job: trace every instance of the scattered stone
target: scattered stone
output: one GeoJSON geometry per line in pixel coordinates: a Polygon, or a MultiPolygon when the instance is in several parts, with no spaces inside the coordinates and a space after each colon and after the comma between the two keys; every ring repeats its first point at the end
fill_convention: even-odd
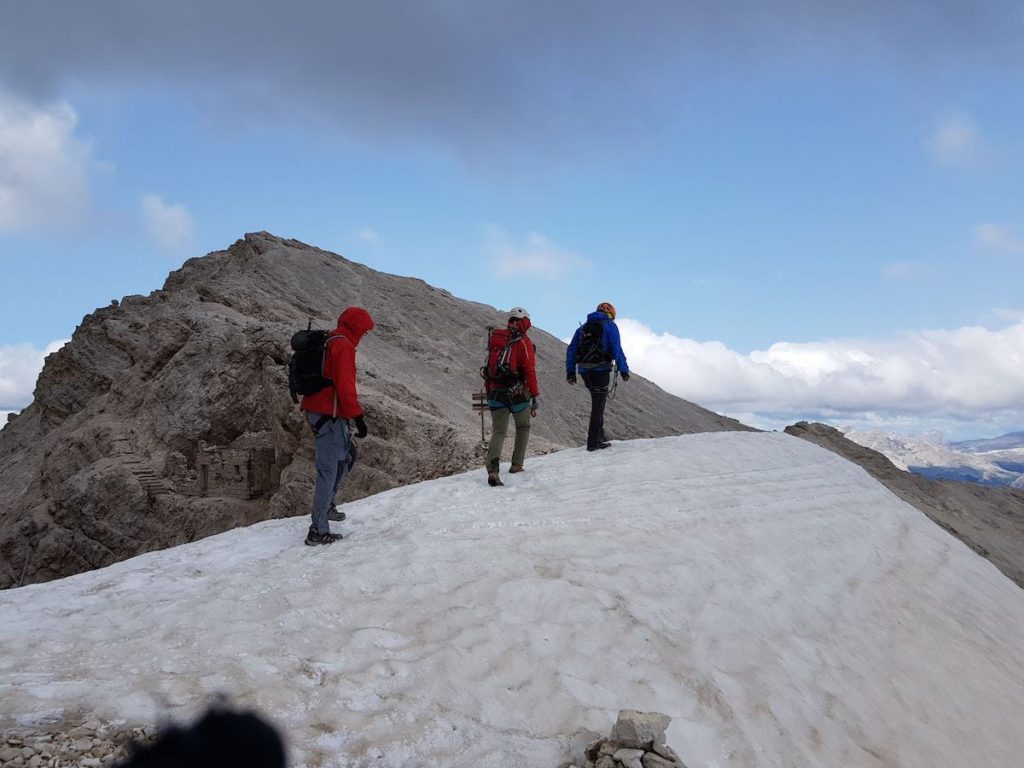
{"type": "Polygon", "coordinates": [[[574,762],[563,764],[569,768],[686,768],[685,764],[671,748],[667,746],[665,732],[672,718],[660,713],[631,710],[621,710],[609,738],[600,738],[588,744],[580,757],[574,754],[574,762]]]}
{"type": "Polygon", "coordinates": [[[613,756],[614,760],[627,768],[643,768],[641,761],[645,754],[645,750],[641,749],[621,748],[615,752],[613,756]]]}
{"type": "Polygon", "coordinates": [[[658,713],[649,713],[632,710],[621,710],[612,731],[611,738],[631,747],[638,748],[649,742],[664,743],[665,739],[665,730],[671,721],[671,717],[658,713]]]}
{"type": "Polygon", "coordinates": [[[4,747],[0,747],[0,763],[4,763],[13,762],[16,758],[20,756],[20,747],[10,746],[6,746],[4,747]]]}
{"type": "Polygon", "coordinates": [[[655,742],[652,746],[652,751],[657,755],[667,760],[682,764],[681,758],[669,747],[665,744],[655,742]]]}
{"type": "Polygon", "coordinates": [[[132,743],[146,744],[152,740],[149,734],[156,730],[137,727],[106,725],[94,719],[84,722],[62,722],[49,726],[45,732],[23,732],[0,735],[0,766],[15,768],[108,768],[124,760],[132,743]]]}
{"type": "Polygon", "coordinates": [[[675,762],[667,759],[653,752],[646,752],[641,761],[642,768],[677,768],[681,763],[675,762]]]}

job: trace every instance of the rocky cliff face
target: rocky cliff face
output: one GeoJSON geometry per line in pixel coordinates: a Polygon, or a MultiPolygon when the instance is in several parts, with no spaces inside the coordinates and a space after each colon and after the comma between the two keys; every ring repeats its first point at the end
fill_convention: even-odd
{"type": "Polygon", "coordinates": [[[838,430],[820,423],[799,422],[786,428],[785,432],[822,446],[861,466],[901,499],[915,507],[988,560],[1019,585],[1024,587],[1024,492],[1008,488],[982,486],[970,483],[945,480],[931,480],[899,469],[883,454],[847,439],[838,430]]]}
{"type": "MultiPolygon", "coordinates": [[[[378,325],[359,345],[359,388],[371,435],[360,444],[361,462],[341,494],[345,500],[480,465],[480,417],[471,410],[471,393],[479,388],[486,326],[503,324],[507,317],[494,308],[457,298],[422,281],[383,274],[305,244],[257,232],[226,249],[188,262],[150,296],[131,296],[87,316],[64,348],[47,358],[31,405],[0,430],[0,588],[45,581],[268,518],[307,514],[313,485],[312,441],[288,393],[286,368],[291,334],[312,319],[314,327],[332,328],[339,312],[350,304],[367,307],[378,325]]],[[[651,437],[702,431],[744,429],[743,425],[670,395],[635,375],[608,406],[608,431],[612,438],[651,437]]],[[[537,328],[533,331],[544,403],[532,430],[531,453],[544,452],[584,443],[589,401],[584,390],[564,385],[564,343],[537,328]]]]}

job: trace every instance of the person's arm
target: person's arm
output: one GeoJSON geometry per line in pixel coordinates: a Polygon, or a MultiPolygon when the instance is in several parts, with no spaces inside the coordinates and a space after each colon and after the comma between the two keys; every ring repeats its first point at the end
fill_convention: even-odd
{"type": "Polygon", "coordinates": [[[613,320],[606,323],[606,331],[608,336],[609,346],[611,349],[619,372],[625,376],[628,376],[630,372],[626,358],[621,347],[619,330],[613,320]]]}
{"type": "Polygon", "coordinates": [[[572,339],[567,349],[566,358],[566,374],[568,379],[574,380],[576,375],[575,366],[575,359],[581,331],[581,327],[576,330],[572,339]]]}
{"type": "Polygon", "coordinates": [[[535,360],[535,346],[529,338],[523,337],[523,348],[524,358],[522,369],[526,385],[531,395],[535,397],[540,394],[536,373],[535,360]]]}
{"type": "Polygon", "coordinates": [[[354,418],[362,415],[362,409],[357,395],[356,384],[355,347],[346,339],[342,338],[330,343],[330,363],[331,375],[338,401],[337,407],[338,416],[346,418],[354,418]]]}

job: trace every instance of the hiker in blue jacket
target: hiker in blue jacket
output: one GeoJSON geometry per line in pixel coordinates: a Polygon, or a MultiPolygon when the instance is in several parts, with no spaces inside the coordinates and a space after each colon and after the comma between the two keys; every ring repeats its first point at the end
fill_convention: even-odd
{"type": "Polygon", "coordinates": [[[606,438],[604,430],[604,411],[614,370],[618,370],[624,383],[630,379],[628,364],[621,347],[619,331],[614,321],[616,312],[614,306],[608,302],[602,302],[587,318],[587,322],[577,329],[567,351],[566,362],[567,382],[573,386],[577,380],[577,368],[591,396],[592,404],[587,439],[587,451],[593,451],[610,447],[611,443],[606,438]]]}

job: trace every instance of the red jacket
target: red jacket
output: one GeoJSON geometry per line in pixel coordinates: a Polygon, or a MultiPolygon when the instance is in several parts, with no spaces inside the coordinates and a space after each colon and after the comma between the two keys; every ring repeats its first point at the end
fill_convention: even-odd
{"type": "Polygon", "coordinates": [[[356,383],[355,350],[363,335],[375,326],[369,313],[361,307],[350,307],[344,311],[338,319],[337,327],[330,335],[324,360],[323,374],[332,380],[333,384],[318,392],[303,397],[300,407],[304,410],[325,415],[352,418],[362,415],[362,409],[357,396],[356,383]]]}
{"type": "MultiPolygon", "coordinates": [[[[535,348],[533,342],[523,333],[510,349],[509,368],[520,373],[531,396],[539,396],[539,389],[535,367],[535,348]]],[[[509,328],[499,328],[492,332],[489,339],[489,365],[496,360],[497,355],[509,340],[511,331],[509,328]]],[[[499,382],[489,379],[486,383],[487,389],[495,389],[501,386],[499,382]]]]}

